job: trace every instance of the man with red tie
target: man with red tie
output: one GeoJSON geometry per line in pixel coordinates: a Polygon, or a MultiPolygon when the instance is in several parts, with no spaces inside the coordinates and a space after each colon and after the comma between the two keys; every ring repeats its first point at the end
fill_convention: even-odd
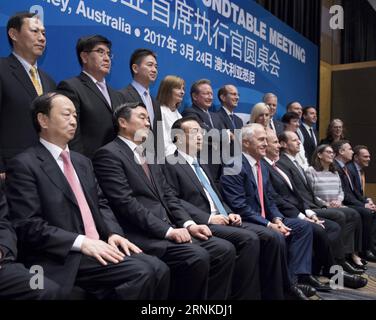
{"type": "Polygon", "coordinates": [[[273,266],[278,270],[280,269],[285,277],[285,289],[289,284],[294,295],[301,299],[306,299],[304,295],[296,294],[296,289],[301,290],[308,297],[316,292],[310,285],[298,284],[311,274],[312,250],[312,228],[309,222],[299,220],[292,218],[285,218],[279,210],[273,200],[270,196],[272,187],[269,177],[269,172],[267,167],[261,160],[266,155],[267,139],[266,131],[262,125],[253,123],[242,128],[242,143],[243,149],[242,162],[242,166],[239,174],[229,174],[221,176],[221,184],[226,202],[233,211],[241,215],[243,221],[250,222],[264,227],[278,238],[280,245],[280,266],[273,266]]]}
{"type": "Polygon", "coordinates": [[[167,297],[169,284],[169,271],[166,265],[157,258],[143,254],[138,247],[126,239],[96,181],[90,160],[68,148],[67,144],[74,137],[77,126],[77,115],[73,103],[62,94],[50,93],[39,97],[33,102],[32,111],[34,124],[40,138],[40,143],[18,155],[9,162],[9,170],[7,176],[7,194],[10,210],[10,216],[19,237],[20,250],[19,257],[27,266],[40,265],[44,271],[44,275],[53,280],[61,286],[63,296],[68,296],[74,285],[82,288],[99,299],[163,299],[167,297]]]}

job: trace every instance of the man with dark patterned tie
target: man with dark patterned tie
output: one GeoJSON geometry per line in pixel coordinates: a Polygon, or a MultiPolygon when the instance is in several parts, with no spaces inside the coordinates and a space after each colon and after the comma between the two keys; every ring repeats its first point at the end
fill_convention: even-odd
{"type": "Polygon", "coordinates": [[[40,138],[40,142],[12,159],[8,165],[6,194],[8,199],[11,219],[19,237],[19,257],[26,266],[37,265],[42,267],[45,275],[60,285],[63,297],[68,297],[74,285],[82,288],[99,299],[163,299],[167,297],[169,286],[169,271],[167,266],[157,258],[146,255],[134,244],[124,238],[124,234],[101,191],[96,181],[91,162],[88,158],[69,149],[68,142],[74,137],[77,126],[77,114],[73,103],[62,94],[50,93],[35,99],[32,106],[33,121],[40,138]]]}

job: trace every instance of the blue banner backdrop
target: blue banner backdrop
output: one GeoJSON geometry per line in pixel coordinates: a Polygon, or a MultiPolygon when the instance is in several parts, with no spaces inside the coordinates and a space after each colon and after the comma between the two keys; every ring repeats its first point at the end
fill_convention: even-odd
{"type": "MultiPolygon", "coordinates": [[[[200,78],[210,78],[215,93],[224,84],[231,83],[237,86],[240,93],[240,103],[236,112],[248,115],[253,104],[260,101],[265,92],[274,92],[279,96],[278,117],[284,113],[286,104],[293,100],[299,100],[304,105],[317,105],[318,48],[308,40],[290,28],[253,1],[235,0],[50,0],[25,0],[9,1],[0,1],[0,56],[7,56],[10,51],[5,28],[8,18],[17,11],[38,11],[44,20],[47,32],[47,50],[38,64],[58,81],[71,77],[79,73],[80,69],[75,53],[75,45],[78,38],[84,35],[101,34],[109,38],[113,43],[114,56],[111,74],[107,80],[114,88],[119,89],[127,85],[131,79],[129,68],[129,57],[134,49],[144,47],[153,49],[158,55],[159,74],[158,80],[152,88],[152,93],[156,94],[160,80],[167,75],[174,74],[185,79],[187,91],[182,108],[190,105],[189,88],[194,81],[200,78]]],[[[215,103],[217,108],[219,103],[216,98],[215,103]]]]}

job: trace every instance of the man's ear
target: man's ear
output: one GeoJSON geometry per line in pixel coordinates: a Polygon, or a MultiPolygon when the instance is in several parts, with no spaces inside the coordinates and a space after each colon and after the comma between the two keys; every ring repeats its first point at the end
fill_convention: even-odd
{"type": "Polygon", "coordinates": [[[48,116],[42,113],[38,113],[37,115],[37,119],[39,123],[40,127],[45,129],[48,128],[48,116]]]}
{"type": "Polygon", "coordinates": [[[14,28],[10,28],[8,32],[8,34],[12,41],[16,42],[18,37],[18,31],[14,28]]]}

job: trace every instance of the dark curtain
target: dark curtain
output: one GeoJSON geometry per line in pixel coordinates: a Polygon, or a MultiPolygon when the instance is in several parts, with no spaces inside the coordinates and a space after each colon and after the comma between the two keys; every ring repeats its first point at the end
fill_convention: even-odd
{"type": "Polygon", "coordinates": [[[263,6],[267,10],[307,38],[317,45],[320,46],[321,26],[321,0],[256,0],[256,2],[263,6]]]}
{"type": "Polygon", "coordinates": [[[349,63],[376,60],[376,12],[372,7],[367,0],[342,0],[345,14],[344,25],[344,30],[342,30],[342,52],[341,57],[342,63],[349,63]]]}

